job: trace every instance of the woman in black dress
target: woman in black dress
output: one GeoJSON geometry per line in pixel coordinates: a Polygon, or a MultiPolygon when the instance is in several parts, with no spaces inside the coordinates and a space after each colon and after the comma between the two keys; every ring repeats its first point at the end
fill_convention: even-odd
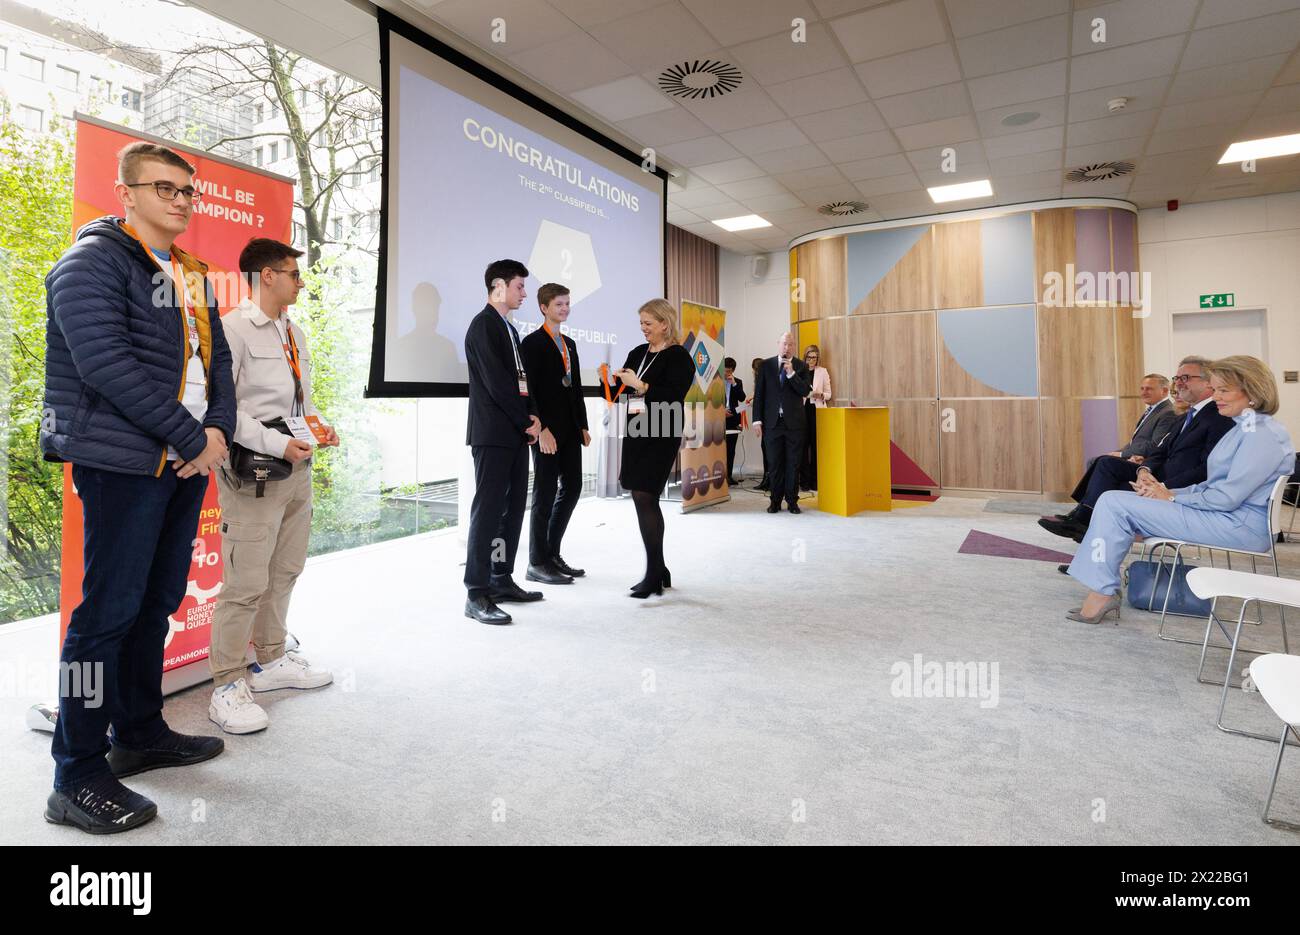
{"type": "Polygon", "coordinates": [[[663,556],[664,519],[658,503],[681,443],[684,418],[683,402],[693,380],[694,367],[689,354],[679,342],[676,311],[665,299],[653,299],[639,308],[640,328],[647,342],[631,350],[622,369],[613,374],[629,398],[627,426],[624,431],[620,479],[622,486],[631,492],[647,557],[646,577],[631,588],[631,597],[640,598],[662,593],[663,588],[672,584],[663,556]]]}

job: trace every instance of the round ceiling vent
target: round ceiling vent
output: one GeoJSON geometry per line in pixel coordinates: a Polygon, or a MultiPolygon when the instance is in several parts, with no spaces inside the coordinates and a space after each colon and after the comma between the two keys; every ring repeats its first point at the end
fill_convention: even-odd
{"type": "Polygon", "coordinates": [[[867,202],[855,201],[839,201],[826,204],[817,209],[821,214],[837,217],[853,215],[867,211],[869,206],[867,202]]]}
{"type": "Polygon", "coordinates": [[[1071,170],[1065,176],[1066,180],[1072,182],[1096,182],[1126,175],[1131,173],[1135,167],[1133,163],[1125,161],[1099,163],[1082,166],[1071,170]]]}
{"type": "Polygon", "coordinates": [[[1005,126],[1023,126],[1033,122],[1041,117],[1041,113],[1036,111],[1023,111],[1010,114],[1003,117],[1000,122],[1005,126]]]}
{"type": "Polygon", "coordinates": [[[743,79],[740,69],[727,63],[713,60],[696,60],[667,68],[659,75],[658,84],[664,92],[684,99],[705,99],[727,94],[739,87],[743,79]]]}

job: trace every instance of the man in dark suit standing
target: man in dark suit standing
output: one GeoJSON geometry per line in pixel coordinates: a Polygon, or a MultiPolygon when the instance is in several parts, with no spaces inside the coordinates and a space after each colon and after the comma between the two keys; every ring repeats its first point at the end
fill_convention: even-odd
{"type": "Polygon", "coordinates": [[[725,409],[725,420],[727,456],[727,472],[728,484],[734,486],[736,482],[733,472],[736,445],[742,426],[742,419],[738,408],[744,401],[745,395],[742,381],[735,376],[736,360],[727,356],[724,361],[724,372],[726,396],[725,409]]]}
{"type": "Polygon", "coordinates": [[[789,513],[801,513],[797,503],[798,471],[803,451],[805,424],[804,402],[811,389],[808,367],[794,355],[795,343],[791,332],[786,332],[779,338],[777,355],[763,361],[757,375],[754,402],[755,421],[754,428],[766,451],[771,486],[768,513],[779,513],[782,496],[787,501],[789,513]]]}
{"type": "Polygon", "coordinates": [[[465,339],[469,397],[467,436],[475,466],[475,491],[471,510],[464,581],[468,592],[464,615],[486,624],[509,624],[513,619],[496,604],[505,601],[527,602],[543,599],[540,592],[526,592],[511,579],[525,507],[528,473],[527,446],[537,441],[541,429],[522,359],[518,334],[508,317],[526,298],[525,282],[529,271],[518,261],[506,259],[493,262],[484,271],[489,303],[471,321],[465,339]]]}
{"type": "Polygon", "coordinates": [[[530,559],[526,579],[548,584],[570,584],[586,571],[569,566],[560,555],[561,542],[573,511],[582,493],[582,448],[590,443],[576,343],[560,330],[570,313],[570,289],[558,283],[545,283],[536,293],[544,318],[542,326],[525,337],[520,348],[542,428],[534,453],[534,484],[531,514],[530,559]]]}
{"type": "Polygon", "coordinates": [[[1147,455],[1129,459],[1107,455],[1097,459],[1086,479],[1086,488],[1081,494],[1075,489],[1079,505],[1066,516],[1039,519],[1039,525],[1053,534],[1081,542],[1090,522],[1092,509],[1100,495],[1109,490],[1127,490],[1147,472],[1170,488],[1179,488],[1206,481],[1209,454],[1217,443],[1234,425],[1233,420],[1220,414],[1212,398],[1212,391],[1204,368],[1211,362],[1203,357],[1191,356],[1181,361],[1174,382],[1179,399],[1190,406],[1182,420],[1176,420],[1162,442],[1147,455]]]}

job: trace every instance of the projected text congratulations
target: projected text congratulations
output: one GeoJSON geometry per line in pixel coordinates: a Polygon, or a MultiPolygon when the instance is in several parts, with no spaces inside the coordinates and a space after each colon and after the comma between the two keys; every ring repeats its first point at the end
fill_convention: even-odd
{"type": "Polygon", "coordinates": [[[462,127],[465,137],[472,142],[479,142],[486,148],[502,153],[553,177],[560,179],[578,188],[597,195],[634,212],[639,212],[639,200],[637,195],[629,192],[601,178],[586,175],[582,168],[545,154],[522,140],[518,140],[472,118],[465,118],[462,127]]]}

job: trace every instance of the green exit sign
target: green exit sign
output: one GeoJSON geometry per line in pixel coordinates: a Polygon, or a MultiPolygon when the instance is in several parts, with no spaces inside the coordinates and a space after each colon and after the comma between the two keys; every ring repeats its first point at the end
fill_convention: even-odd
{"type": "Polygon", "coordinates": [[[1200,308],[1226,308],[1235,306],[1235,294],[1231,293],[1226,293],[1222,294],[1208,294],[1200,295],[1200,308]]]}

